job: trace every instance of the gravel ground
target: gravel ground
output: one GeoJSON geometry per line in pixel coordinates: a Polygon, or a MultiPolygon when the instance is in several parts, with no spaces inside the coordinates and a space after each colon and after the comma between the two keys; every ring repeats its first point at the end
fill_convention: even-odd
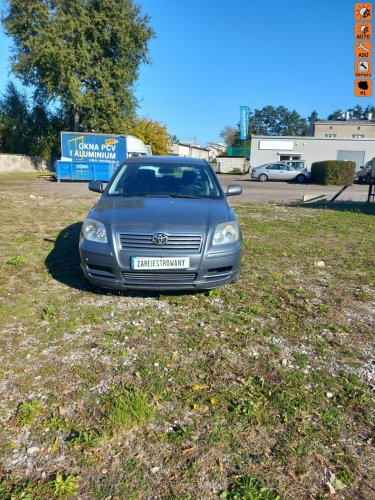
{"type": "MultiPolygon", "coordinates": [[[[301,201],[304,195],[327,195],[328,200],[332,198],[343,186],[337,186],[303,185],[285,182],[273,182],[261,183],[257,181],[250,180],[248,176],[234,175],[219,175],[219,179],[224,187],[232,183],[236,183],[241,185],[243,189],[243,194],[232,198],[232,200],[261,202],[278,201],[301,201]]],[[[95,199],[99,196],[95,193],[92,193],[88,191],[86,182],[56,182],[46,179],[40,179],[39,185],[40,195],[47,194],[56,193],[56,195],[69,194],[79,195],[81,194],[86,196],[88,193],[95,199]]],[[[368,186],[355,184],[346,189],[337,199],[337,201],[367,201],[368,191],[368,186]]]]}
{"type": "MultiPolygon", "coordinates": [[[[258,202],[277,201],[301,201],[304,195],[326,195],[329,201],[335,194],[339,192],[342,186],[327,186],[281,182],[272,182],[262,183],[258,181],[250,180],[248,176],[220,175],[220,182],[225,186],[231,183],[239,183],[243,189],[243,194],[238,198],[244,201],[254,201],[258,202]]],[[[353,184],[342,193],[337,199],[337,201],[366,201],[368,194],[368,185],[353,184]]]]}

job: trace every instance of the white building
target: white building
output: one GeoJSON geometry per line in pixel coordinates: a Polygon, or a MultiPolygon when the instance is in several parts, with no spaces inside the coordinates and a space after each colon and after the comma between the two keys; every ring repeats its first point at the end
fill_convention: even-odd
{"type": "Polygon", "coordinates": [[[210,154],[209,149],[203,148],[198,145],[190,143],[174,143],[170,145],[170,150],[169,155],[174,156],[201,158],[208,160],[210,160],[210,154]]]}
{"type": "Polygon", "coordinates": [[[219,156],[225,153],[226,153],[227,147],[225,144],[221,143],[211,142],[206,145],[206,149],[208,149],[209,153],[210,161],[214,160],[219,156]]]}
{"type": "Polygon", "coordinates": [[[311,164],[318,161],[333,160],[350,160],[356,163],[357,169],[375,156],[375,138],[348,138],[293,136],[252,136],[251,141],[251,155],[250,157],[251,167],[256,167],[266,163],[276,162],[281,160],[298,159],[304,160],[309,170],[311,168],[311,164]]]}

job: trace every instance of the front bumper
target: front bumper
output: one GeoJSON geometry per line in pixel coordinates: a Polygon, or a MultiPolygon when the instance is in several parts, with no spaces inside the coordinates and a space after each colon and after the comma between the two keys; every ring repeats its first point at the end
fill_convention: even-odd
{"type": "Polygon", "coordinates": [[[82,271],[89,282],[99,287],[121,290],[137,289],[142,290],[202,290],[215,288],[232,282],[240,272],[242,252],[242,240],[219,249],[211,247],[209,251],[198,254],[189,254],[190,262],[190,269],[176,270],[168,270],[136,271],[132,270],[130,265],[132,256],[157,257],[164,257],[166,256],[155,251],[140,252],[128,251],[122,251],[120,257],[107,245],[88,241],[81,238],[79,247],[82,271]]]}

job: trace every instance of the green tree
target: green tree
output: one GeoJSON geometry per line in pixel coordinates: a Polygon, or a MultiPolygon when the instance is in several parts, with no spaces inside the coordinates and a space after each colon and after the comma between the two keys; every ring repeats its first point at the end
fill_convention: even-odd
{"type": "Polygon", "coordinates": [[[133,4],[133,0],[27,0],[8,0],[9,8],[3,19],[5,31],[14,40],[14,54],[12,60],[12,71],[26,85],[36,87],[36,96],[49,102],[53,101],[61,106],[64,114],[70,117],[70,129],[101,132],[124,132],[134,122],[136,103],[133,87],[138,75],[138,68],[141,63],[147,62],[148,42],[155,34],[148,24],[150,18],[141,15],[140,7],[133,4]]]}
{"type": "Polygon", "coordinates": [[[313,125],[315,121],[319,121],[321,119],[318,116],[318,112],[314,110],[307,119],[308,124],[309,126],[313,125]]]}
{"type": "Polygon", "coordinates": [[[365,110],[360,105],[356,105],[353,109],[350,110],[350,115],[352,119],[363,119],[364,117],[365,110]]]}
{"type": "Polygon", "coordinates": [[[283,106],[279,106],[276,108],[269,105],[262,108],[261,110],[255,109],[255,111],[250,113],[249,128],[250,135],[268,135],[272,136],[289,135],[301,136],[306,135],[307,127],[307,123],[306,119],[300,116],[295,110],[291,111],[283,106]]]}
{"type": "Polygon", "coordinates": [[[170,150],[169,144],[172,139],[165,126],[159,122],[143,117],[136,121],[135,125],[130,129],[130,133],[141,139],[144,143],[151,146],[153,154],[158,155],[167,155],[170,150]]]}
{"type": "Polygon", "coordinates": [[[29,137],[31,144],[29,154],[33,156],[38,156],[46,160],[57,157],[61,155],[60,146],[60,131],[68,128],[68,121],[59,110],[52,112],[46,105],[45,100],[35,100],[30,110],[29,115],[29,137]]]}
{"type": "Polygon", "coordinates": [[[237,128],[226,126],[220,134],[220,136],[228,147],[250,147],[250,139],[244,140],[240,138],[240,126],[241,125],[237,124],[237,128]]]}
{"type": "Polygon", "coordinates": [[[64,119],[62,115],[57,112],[53,113],[47,107],[43,100],[28,99],[25,91],[20,89],[12,82],[8,82],[5,92],[0,97],[0,151],[4,153],[38,156],[46,160],[52,157],[58,156],[60,144],[59,130],[64,129],[64,119]]]}
{"type": "Polygon", "coordinates": [[[231,147],[235,146],[236,142],[238,142],[240,135],[238,127],[236,128],[229,126],[227,126],[221,131],[220,136],[224,141],[224,142],[227,146],[231,147]]]}
{"type": "Polygon", "coordinates": [[[0,151],[4,153],[21,154],[28,154],[30,150],[29,123],[29,113],[27,96],[25,92],[18,89],[13,82],[8,82],[5,91],[0,97],[0,151]]]}
{"type": "Polygon", "coordinates": [[[371,114],[371,118],[374,119],[375,119],[375,107],[372,105],[368,105],[365,110],[364,113],[364,118],[368,118],[369,114],[371,114]]]}
{"type": "Polygon", "coordinates": [[[345,113],[340,109],[338,109],[336,110],[328,116],[328,120],[335,120],[342,119],[342,115],[345,113]]]}

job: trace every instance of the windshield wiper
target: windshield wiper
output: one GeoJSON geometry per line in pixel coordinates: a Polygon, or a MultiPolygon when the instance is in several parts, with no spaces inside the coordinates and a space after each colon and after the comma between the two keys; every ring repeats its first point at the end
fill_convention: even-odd
{"type": "Polygon", "coordinates": [[[189,194],[172,193],[168,195],[169,197],[180,198],[193,198],[197,199],[198,198],[202,198],[202,196],[195,195],[189,194]]]}
{"type": "Polygon", "coordinates": [[[185,198],[193,198],[198,199],[196,198],[208,197],[206,196],[201,196],[188,194],[170,193],[150,193],[152,194],[144,193],[140,193],[130,194],[126,193],[118,194],[113,193],[112,196],[131,197],[164,197],[185,198]]]}

